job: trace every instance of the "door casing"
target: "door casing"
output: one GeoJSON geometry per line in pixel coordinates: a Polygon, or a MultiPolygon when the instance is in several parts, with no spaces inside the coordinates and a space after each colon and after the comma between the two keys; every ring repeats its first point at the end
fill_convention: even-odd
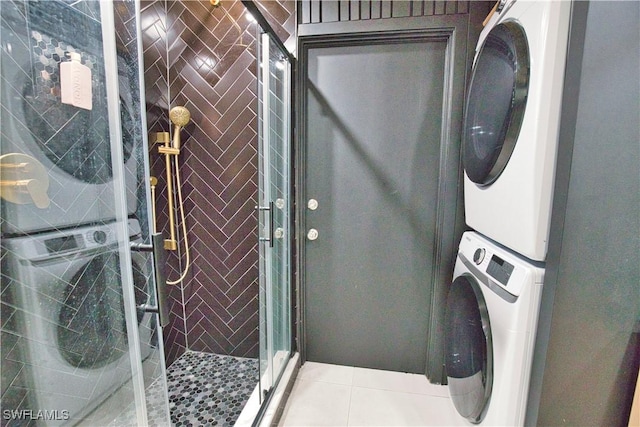
{"type": "Polygon", "coordinates": [[[462,178],[460,140],[461,134],[465,79],[470,56],[467,50],[469,15],[438,16],[347,22],[322,25],[304,25],[298,27],[298,67],[296,87],[296,137],[294,141],[296,193],[296,264],[297,346],[301,354],[302,362],[306,361],[306,333],[305,314],[306,294],[305,290],[306,240],[306,181],[307,99],[308,87],[307,83],[309,50],[322,47],[367,45],[372,44],[443,40],[447,42],[445,65],[445,92],[443,96],[442,126],[436,223],[436,236],[433,255],[432,296],[430,303],[430,324],[425,373],[433,383],[446,383],[444,372],[444,346],[443,335],[444,307],[454,265],[456,245],[464,228],[462,193],[459,184],[462,178]]]}

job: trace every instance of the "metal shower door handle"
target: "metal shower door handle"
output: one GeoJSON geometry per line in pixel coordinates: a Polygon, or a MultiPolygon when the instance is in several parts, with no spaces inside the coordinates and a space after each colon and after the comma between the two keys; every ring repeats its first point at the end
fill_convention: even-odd
{"type": "Polygon", "coordinates": [[[130,245],[132,251],[145,252],[151,252],[153,255],[153,262],[155,269],[154,273],[155,279],[157,306],[151,306],[144,304],[138,307],[145,312],[158,313],[160,326],[165,328],[169,323],[169,307],[167,299],[167,287],[166,278],[164,272],[164,267],[166,264],[166,252],[164,248],[164,241],[162,233],[154,233],[152,236],[152,244],[132,243],[130,245]]]}
{"type": "Polygon", "coordinates": [[[274,206],[274,201],[270,201],[268,206],[255,206],[258,211],[258,216],[262,212],[269,212],[269,230],[268,237],[259,236],[259,242],[268,242],[270,247],[274,247],[274,241],[273,237],[274,233],[274,222],[273,218],[274,206]]]}

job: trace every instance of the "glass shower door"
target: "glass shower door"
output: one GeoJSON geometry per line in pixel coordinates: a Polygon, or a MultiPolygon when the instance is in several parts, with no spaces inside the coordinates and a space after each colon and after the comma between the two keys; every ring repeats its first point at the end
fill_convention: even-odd
{"type": "MultiPolygon", "coordinates": [[[[139,63],[135,42],[125,54],[115,40],[114,9],[132,15],[126,24],[135,37],[135,2],[90,1],[64,2],[4,1],[0,3],[0,62],[1,126],[0,147],[1,201],[2,222],[0,296],[2,425],[89,426],[116,425],[170,425],[158,315],[148,308],[156,305],[153,261],[148,252],[132,252],[131,246],[148,249],[147,200],[143,177],[146,167],[140,159],[145,152],[138,76],[128,65],[139,63]],[[91,89],[73,90],[73,101],[61,100],[62,73],[72,56],[90,71],[79,78],[91,89]],[[147,394],[147,384],[160,383],[160,390],[147,394]]],[[[77,74],[66,81],[77,85],[77,74]]]]}
{"type": "Polygon", "coordinates": [[[276,384],[291,355],[291,312],[290,289],[291,256],[290,175],[290,65],[286,56],[270,38],[269,34],[263,33],[259,39],[259,135],[259,199],[260,276],[260,377],[261,399],[276,384]]]}

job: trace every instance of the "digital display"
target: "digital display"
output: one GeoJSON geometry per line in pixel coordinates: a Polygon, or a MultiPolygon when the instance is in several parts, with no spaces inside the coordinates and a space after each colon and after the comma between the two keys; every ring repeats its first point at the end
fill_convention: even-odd
{"type": "Polygon", "coordinates": [[[489,264],[486,271],[490,275],[500,283],[506,287],[512,273],[515,267],[497,256],[493,255],[489,264]]]}
{"type": "Polygon", "coordinates": [[[57,238],[49,239],[44,242],[48,252],[51,254],[70,250],[78,248],[78,242],[77,238],[81,236],[75,235],[70,235],[57,238]]]}

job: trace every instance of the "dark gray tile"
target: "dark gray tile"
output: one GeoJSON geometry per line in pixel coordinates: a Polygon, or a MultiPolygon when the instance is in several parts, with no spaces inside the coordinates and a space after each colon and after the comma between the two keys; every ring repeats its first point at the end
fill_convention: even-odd
{"type": "MultiPolygon", "coordinates": [[[[185,284],[185,302],[179,293],[171,292],[171,299],[176,305],[171,314],[175,317],[165,336],[166,353],[172,357],[179,356],[186,346],[206,351],[224,351],[236,355],[257,354],[257,313],[247,313],[250,304],[232,303],[242,294],[242,302],[257,298],[257,222],[252,211],[257,195],[257,100],[255,24],[251,24],[244,17],[245,8],[240,1],[224,2],[218,9],[212,9],[208,0],[183,2],[144,2],[142,13],[147,15],[143,38],[146,64],[145,78],[154,84],[146,90],[153,95],[148,97],[149,130],[169,129],[169,124],[160,120],[168,114],[168,106],[185,104],[192,112],[193,123],[182,132],[184,150],[180,157],[182,174],[189,181],[183,187],[189,212],[187,220],[193,266],[185,284]],[[182,325],[182,335],[172,330],[182,325]],[[183,319],[181,307],[187,311],[187,319],[183,319]],[[169,99],[162,98],[168,92],[169,99]]],[[[265,4],[280,31],[295,13],[294,2],[279,1],[273,5],[265,4]]],[[[160,190],[157,206],[159,228],[167,233],[166,197],[160,190]]],[[[152,152],[151,170],[159,178],[158,189],[164,188],[164,160],[152,152]]],[[[170,256],[168,271],[178,272],[178,257],[170,256]]]]}
{"type": "Polygon", "coordinates": [[[233,426],[254,389],[258,381],[258,359],[253,359],[236,357],[189,351],[173,363],[167,370],[167,378],[172,424],[177,427],[184,426],[233,426]]]}

